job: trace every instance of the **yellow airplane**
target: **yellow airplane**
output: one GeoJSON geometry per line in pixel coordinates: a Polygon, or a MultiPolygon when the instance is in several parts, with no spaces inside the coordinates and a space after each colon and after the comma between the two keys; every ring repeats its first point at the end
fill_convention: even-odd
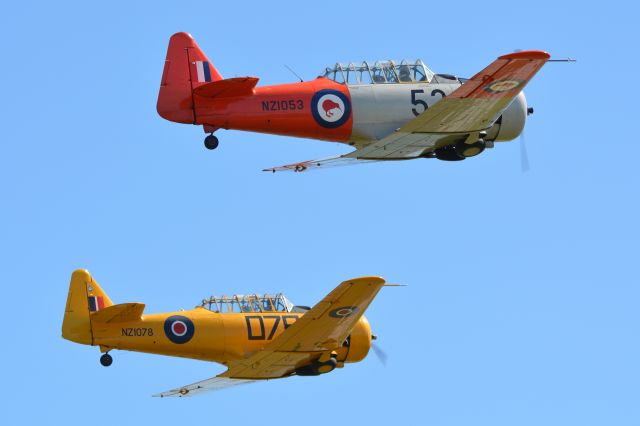
{"type": "Polygon", "coordinates": [[[61,334],[67,340],[92,346],[99,345],[103,354],[100,359],[102,366],[110,366],[113,360],[108,351],[117,349],[191,358],[225,364],[229,369],[216,377],[158,394],[153,396],[184,396],[207,390],[213,390],[254,381],[288,377],[293,375],[310,376],[328,373],[350,362],[358,362],[365,358],[375,337],[363,313],[386,281],[378,277],[360,277],[343,282],[312,308],[294,305],[283,295],[237,295],[230,297],[210,297],[192,310],[155,314],[143,314],[145,305],[141,303],[114,304],[87,270],[77,270],[72,274],[61,334]]]}

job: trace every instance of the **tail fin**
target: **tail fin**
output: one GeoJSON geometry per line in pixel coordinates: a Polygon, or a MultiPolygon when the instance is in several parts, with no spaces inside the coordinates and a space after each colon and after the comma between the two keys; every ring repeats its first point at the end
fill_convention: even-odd
{"type": "Polygon", "coordinates": [[[193,38],[187,33],[182,32],[174,34],[170,39],[157,103],[157,112],[165,119],[176,122],[196,124],[192,90],[204,84],[215,81],[222,80],[222,77],[198,46],[193,38]]]}
{"type": "Polygon", "coordinates": [[[93,344],[93,340],[90,317],[90,312],[95,312],[113,305],[113,303],[87,270],[80,269],[73,272],[71,279],[66,307],[62,327],[62,335],[65,339],[84,344],[93,344]]]}

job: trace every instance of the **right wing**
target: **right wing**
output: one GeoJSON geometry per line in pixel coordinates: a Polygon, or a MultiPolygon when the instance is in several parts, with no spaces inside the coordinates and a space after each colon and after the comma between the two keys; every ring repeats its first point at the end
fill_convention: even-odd
{"type": "Polygon", "coordinates": [[[359,150],[346,154],[347,157],[362,159],[383,159],[416,158],[447,143],[441,143],[444,138],[451,139],[451,135],[461,135],[484,131],[491,127],[503,112],[550,57],[548,53],[540,51],[522,51],[502,56],[470,79],[449,95],[436,103],[422,114],[409,122],[390,135],[359,150]]]}
{"type": "Polygon", "coordinates": [[[299,171],[339,164],[348,164],[361,161],[400,160],[419,158],[441,146],[449,144],[457,137],[483,131],[489,128],[551,56],[547,53],[540,51],[522,51],[502,56],[474,76],[445,98],[439,101],[417,117],[384,138],[340,157],[310,161],[265,169],[269,171],[283,171],[288,170],[299,171]]]}
{"type": "Polygon", "coordinates": [[[262,350],[243,360],[228,362],[229,369],[216,377],[161,393],[153,396],[184,396],[199,392],[219,389],[260,380],[280,378],[291,375],[297,367],[307,365],[323,353],[340,346],[384,284],[384,279],[377,277],[362,277],[343,282],[317,304],[283,332],[262,350]]]}
{"type": "Polygon", "coordinates": [[[269,344],[265,348],[246,359],[229,363],[229,369],[220,376],[244,379],[263,379],[284,377],[293,373],[297,367],[307,365],[323,353],[340,347],[380,289],[384,286],[385,280],[379,277],[362,277],[343,282],[269,344]]]}

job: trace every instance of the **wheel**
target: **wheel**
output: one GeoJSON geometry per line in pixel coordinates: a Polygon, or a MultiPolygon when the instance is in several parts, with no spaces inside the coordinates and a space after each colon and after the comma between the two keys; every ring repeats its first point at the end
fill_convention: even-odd
{"type": "Polygon", "coordinates": [[[210,150],[213,150],[217,148],[219,143],[218,138],[217,138],[213,134],[209,135],[205,138],[204,143],[205,147],[210,150]]]}
{"type": "Polygon", "coordinates": [[[437,159],[445,161],[457,161],[464,160],[464,157],[460,155],[454,146],[448,145],[435,150],[435,155],[437,159]]]}
{"type": "Polygon", "coordinates": [[[113,361],[113,360],[112,356],[107,353],[105,353],[100,357],[100,361],[101,365],[107,367],[111,365],[113,361]]]}
{"type": "Polygon", "coordinates": [[[486,144],[484,140],[481,139],[471,144],[469,144],[462,142],[455,145],[455,149],[458,154],[463,157],[467,158],[475,156],[483,152],[486,146],[486,144]]]}
{"type": "Polygon", "coordinates": [[[334,358],[330,358],[327,362],[319,363],[318,362],[315,366],[315,370],[316,370],[318,374],[324,374],[328,373],[332,371],[336,368],[337,364],[337,360],[334,358]]]}
{"type": "Polygon", "coordinates": [[[301,367],[296,370],[296,374],[300,376],[315,376],[328,373],[332,371],[336,368],[337,364],[337,360],[332,357],[328,361],[324,362],[315,362],[309,365],[301,367]]]}

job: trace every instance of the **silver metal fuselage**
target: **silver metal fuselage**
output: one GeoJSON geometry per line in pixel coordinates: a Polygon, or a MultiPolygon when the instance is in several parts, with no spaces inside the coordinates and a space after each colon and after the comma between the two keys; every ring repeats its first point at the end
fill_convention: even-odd
{"type": "MultiPolygon", "coordinates": [[[[384,138],[398,129],[462,85],[458,81],[450,84],[438,83],[417,83],[375,84],[366,84],[348,85],[353,107],[353,127],[350,143],[359,146],[384,138]]],[[[521,92],[503,113],[501,117],[487,131],[486,141],[506,141],[515,139],[523,130],[527,113],[527,105],[525,95],[521,92]]]]}

